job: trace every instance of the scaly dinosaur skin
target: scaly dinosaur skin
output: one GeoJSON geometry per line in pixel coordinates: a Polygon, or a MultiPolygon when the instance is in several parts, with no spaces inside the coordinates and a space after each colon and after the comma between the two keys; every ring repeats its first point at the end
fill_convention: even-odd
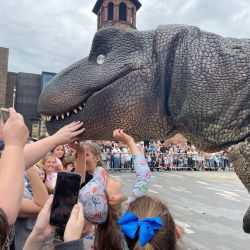
{"type": "MultiPolygon", "coordinates": [[[[223,38],[215,34],[202,31],[195,27],[180,25],[161,26],[153,31],[141,32],[131,29],[122,30],[113,27],[99,30],[95,35],[89,57],[75,63],[55,76],[49,85],[40,96],[38,109],[41,114],[52,117],[47,124],[48,131],[52,133],[71,121],[80,120],[84,122],[85,132],[81,139],[111,139],[113,130],[117,128],[123,128],[136,139],[163,139],[168,138],[177,133],[181,133],[196,146],[205,151],[218,151],[235,144],[235,148],[228,154],[234,165],[235,171],[249,192],[250,190],[250,146],[247,139],[250,135],[250,40],[244,39],[223,38]],[[97,58],[101,54],[106,55],[103,64],[97,64],[97,58]]],[[[245,231],[250,233],[250,207],[243,220],[243,227],[245,231]]]]}

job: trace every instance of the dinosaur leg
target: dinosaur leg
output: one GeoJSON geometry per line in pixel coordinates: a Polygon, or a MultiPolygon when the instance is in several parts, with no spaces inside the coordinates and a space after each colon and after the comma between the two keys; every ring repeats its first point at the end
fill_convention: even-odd
{"type": "MultiPolygon", "coordinates": [[[[246,140],[246,141],[235,146],[229,153],[229,158],[230,160],[233,164],[235,171],[237,175],[248,191],[250,194],[250,142],[246,140]]],[[[250,205],[243,219],[243,229],[246,233],[250,233],[250,205]]]]}

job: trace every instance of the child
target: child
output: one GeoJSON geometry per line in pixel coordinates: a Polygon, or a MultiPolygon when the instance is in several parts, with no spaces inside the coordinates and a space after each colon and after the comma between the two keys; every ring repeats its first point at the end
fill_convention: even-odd
{"type": "Polygon", "coordinates": [[[65,150],[64,145],[60,145],[56,146],[52,151],[52,153],[56,158],[56,168],[57,172],[63,171],[64,170],[63,167],[63,163],[62,163],[65,157],[65,150]]]}
{"type": "MultiPolygon", "coordinates": [[[[84,213],[87,220],[93,223],[98,224],[94,233],[91,231],[93,241],[95,236],[95,246],[99,249],[116,249],[116,246],[121,244],[119,234],[120,230],[116,225],[116,220],[121,213],[128,208],[129,204],[137,198],[143,196],[147,192],[150,175],[150,171],[144,156],[138,148],[132,137],[124,133],[122,129],[116,129],[113,134],[114,139],[128,145],[129,149],[133,156],[134,165],[136,174],[136,182],[134,186],[132,194],[126,199],[122,193],[121,186],[119,182],[106,175],[106,170],[99,166],[94,173],[94,178],[80,191],[79,200],[84,205],[84,213]],[[110,237],[109,242],[104,238],[110,237]]],[[[89,160],[87,154],[86,161],[87,169],[93,169],[93,163],[97,163],[98,158],[94,157],[94,153],[89,160]]],[[[91,248],[87,247],[84,241],[84,249],[94,249],[93,243],[91,248]]]]}
{"type": "Polygon", "coordinates": [[[51,154],[47,154],[42,160],[42,164],[43,168],[44,169],[46,173],[46,177],[45,184],[47,188],[49,193],[53,193],[54,187],[55,189],[55,184],[57,175],[56,162],[56,158],[55,156],[51,154]]]}
{"type": "MultiPolygon", "coordinates": [[[[159,200],[159,199],[147,196],[143,196],[138,198],[130,204],[126,213],[118,220],[118,224],[121,226],[121,230],[124,234],[125,246],[129,249],[133,249],[138,250],[142,249],[157,250],[176,250],[176,239],[180,237],[180,229],[176,226],[167,206],[159,200]]],[[[105,239],[108,241],[110,239],[105,239]]]]}
{"type": "Polygon", "coordinates": [[[92,181],[86,185],[81,194],[80,201],[84,204],[85,218],[88,220],[96,224],[96,230],[92,236],[96,240],[94,244],[86,246],[84,241],[84,249],[97,249],[108,250],[115,249],[119,250],[128,249],[154,249],[158,250],[171,249],[176,249],[176,238],[180,236],[180,230],[176,227],[167,207],[162,202],[157,199],[145,196],[147,190],[150,171],[145,159],[136,146],[132,137],[126,134],[121,130],[115,130],[114,135],[114,139],[121,141],[129,146],[133,157],[137,179],[131,196],[124,200],[123,196],[119,194],[116,195],[116,190],[120,189],[117,187],[110,190],[114,193],[107,192],[112,185],[108,186],[108,177],[103,168],[97,168],[92,181]],[[137,236],[133,239],[130,239],[126,234],[123,238],[121,231],[123,228],[123,224],[120,230],[120,228],[117,223],[118,219],[121,218],[122,212],[128,210],[141,219],[155,217],[160,217],[163,225],[155,231],[153,237],[146,243],[147,247],[143,248],[139,245],[140,237],[139,233],[135,234],[137,236]]]}

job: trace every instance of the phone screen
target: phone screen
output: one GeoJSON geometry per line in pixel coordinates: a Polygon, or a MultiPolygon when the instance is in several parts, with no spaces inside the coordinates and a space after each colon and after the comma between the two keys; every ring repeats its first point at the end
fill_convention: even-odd
{"type": "Polygon", "coordinates": [[[2,119],[4,123],[8,120],[9,116],[9,110],[5,108],[2,108],[0,109],[1,121],[2,119]]]}
{"type": "Polygon", "coordinates": [[[68,172],[59,172],[57,175],[57,179],[55,189],[54,197],[52,205],[51,213],[50,218],[50,224],[52,225],[59,226],[65,226],[70,216],[71,211],[74,205],[77,203],[79,190],[80,188],[81,176],[77,174],[68,172]]]}

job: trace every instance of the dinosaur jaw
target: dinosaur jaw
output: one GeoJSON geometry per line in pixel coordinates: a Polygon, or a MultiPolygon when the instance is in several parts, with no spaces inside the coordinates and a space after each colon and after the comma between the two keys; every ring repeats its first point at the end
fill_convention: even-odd
{"type": "MultiPolygon", "coordinates": [[[[84,111],[94,104],[91,101],[92,97],[98,98],[100,96],[111,89],[115,89],[118,84],[119,86],[119,82],[123,82],[130,74],[134,74],[137,69],[133,70],[128,70],[119,75],[120,76],[113,80],[115,81],[110,82],[100,89],[97,88],[94,92],[85,93],[85,95],[81,99],[85,101],[81,101],[76,104],[75,101],[74,97],[64,101],[64,102],[57,106],[57,112],[56,114],[54,110],[48,110],[44,111],[44,114],[41,114],[43,119],[45,120],[47,125],[49,128],[54,126],[58,128],[59,127],[63,127],[60,125],[64,125],[74,121],[80,120],[81,121],[87,120],[88,115],[84,115],[84,111]],[[59,107],[62,106],[66,103],[69,104],[73,108],[69,108],[67,111],[63,111],[66,109],[64,107],[61,112],[59,107]]],[[[40,110],[42,105],[43,107],[44,100],[41,102],[43,103],[39,103],[40,108],[40,110]]],[[[52,101],[57,101],[56,98],[56,94],[52,101]]]]}
{"type": "MultiPolygon", "coordinates": [[[[121,78],[116,80],[116,82],[111,84],[89,96],[84,106],[69,111],[69,115],[66,113],[54,115],[50,118],[47,118],[46,126],[49,133],[52,134],[65,125],[75,121],[82,121],[85,128],[85,132],[80,139],[84,140],[88,139],[95,140],[113,140],[112,134],[114,129],[118,128],[122,128],[128,133],[136,139],[158,139],[163,138],[167,133],[165,128],[169,125],[162,122],[162,116],[159,112],[159,102],[157,99],[157,93],[152,91],[152,75],[149,71],[145,70],[140,75],[134,71],[121,78]],[[159,129],[155,125],[155,121],[159,125],[159,129]],[[148,119],[149,115],[150,115],[152,119],[148,119]]],[[[170,131],[172,129],[170,128],[166,129],[170,131]]]]}
{"type": "Polygon", "coordinates": [[[67,112],[56,115],[42,115],[42,118],[48,122],[55,120],[57,121],[62,120],[64,120],[71,116],[75,114],[77,114],[82,111],[85,106],[85,103],[82,103],[84,104],[77,106],[79,107],[72,109],[74,110],[67,111],[67,112]]]}

